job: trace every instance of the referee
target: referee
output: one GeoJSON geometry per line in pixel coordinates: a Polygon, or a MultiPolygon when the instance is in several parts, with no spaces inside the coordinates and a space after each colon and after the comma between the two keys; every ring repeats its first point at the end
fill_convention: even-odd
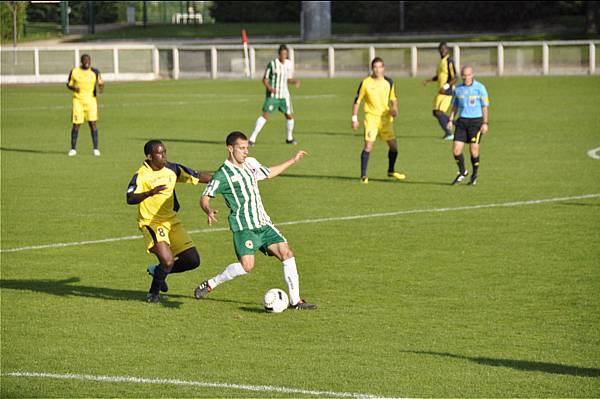
{"type": "Polygon", "coordinates": [[[457,86],[454,94],[453,105],[447,128],[451,129],[454,123],[455,129],[453,145],[453,154],[459,169],[458,174],[451,184],[453,185],[460,184],[469,173],[465,168],[464,157],[462,153],[463,149],[465,143],[469,143],[470,152],[473,171],[469,185],[477,185],[477,175],[480,162],[480,143],[482,136],[488,132],[488,115],[489,99],[487,91],[484,85],[474,79],[473,68],[470,66],[466,66],[461,69],[461,75],[463,83],[457,86]],[[459,118],[453,123],[455,115],[459,118]]]}

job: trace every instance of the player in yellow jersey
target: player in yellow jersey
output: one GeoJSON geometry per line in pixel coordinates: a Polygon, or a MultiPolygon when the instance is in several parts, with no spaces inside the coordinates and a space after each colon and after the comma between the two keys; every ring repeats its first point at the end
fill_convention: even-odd
{"type": "Polygon", "coordinates": [[[388,176],[398,180],[405,180],[406,174],[395,171],[395,165],[398,153],[398,147],[394,132],[393,122],[398,113],[394,82],[384,75],[384,61],[376,56],[371,63],[372,74],[360,83],[352,109],[352,128],[355,132],[359,128],[358,113],[360,103],[365,99],[364,110],[365,115],[364,124],[364,146],[361,156],[361,180],[363,184],[368,184],[367,169],[369,156],[377,137],[387,142],[389,147],[388,156],[388,176]]]}
{"type": "Polygon", "coordinates": [[[98,118],[97,103],[97,91],[103,91],[104,83],[98,69],[91,67],[91,57],[87,54],[81,55],[81,65],[72,69],[69,74],[67,88],[73,92],[72,113],[71,149],[67,155],[72,156],[77,155],[76,146],[80,125],[87,119],[90,128],[93,144],[93,154],[100,157],[100,152],[98,148],[98,132],[96,122],[98,118]]]}
{"type": "Polygon", "coordinates": [[[422,84],[426,85],[435,81],[438,83],[438,90],[433,102],[433,115],[438,121],[444,133],[443,139],[448,140],[453,140],[452,130],[447,129],[449,119],[446,113],[450,109],[454,87],[457,81],[457,76],[455,64],[453,59],[450,55],[447,43],[443,42],[439,44],[438,49],[441,58],[438,64],[436,75],[430,79],[425,80],[422,84]]]}
{"type": "Polygon", "coordinates": [[[146,159],[129,184],[127,192],[127,204],[138,204],[138,226],[142,231],[146,244],[147,251],[156,255],[159,261],[158,265],[148,267],[147,272],[154,277],[147,297],[147,302],[154,303],[159,302],[159,291],[167,292],[168,288],[165,279],[169,273],[179,273],[197,268],[200,263],[200,257],[190,237],[182,225],[177,216],[179,205],[174,189],[177,182],[189,183],[195,185],[201,182],[206,183],[211,179],[212,174],[204,172],[198,172],[179,164],[168,162],[164,144],[158,140],[150,140],[145,144],[144,149],[146,159]]]}

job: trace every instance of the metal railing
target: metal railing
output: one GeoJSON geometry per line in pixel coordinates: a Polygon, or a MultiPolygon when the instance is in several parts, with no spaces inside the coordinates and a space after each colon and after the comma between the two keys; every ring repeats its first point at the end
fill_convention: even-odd
{"type": "MultiPolygon", "coordinates": [[[[142,80],[199,78],[216,79],[262,78],[262,70],[276,55],[277,45],[254,45],[249,48],[250,67],[249,76],[246,76],[242,45],[190,46],[120,45],[114,46],[83,44],[74,46],[29,48],[0,48],[0,83],[15,83],[64,82],[70,69],[79,64],[80,54],[87,53],[91,55],[94,66],[98,67],[106,80],[142,80]]],[[[468,64],[472,65],[479,76],[560,75],[591,75],[600,73],[596,48],[600,41],[578,41],[449,43],[457,67],[468,64]]],[[[436,43],[422,43],[400,44],[387,43],[383,44],[354,44],[290,45],[290,57],[294,63],[296,77],[358,77],[368,74],[370,61],[377,55],[385,60],[387,74],[393,77],[433,76],[439,59],[436,43]]]]}

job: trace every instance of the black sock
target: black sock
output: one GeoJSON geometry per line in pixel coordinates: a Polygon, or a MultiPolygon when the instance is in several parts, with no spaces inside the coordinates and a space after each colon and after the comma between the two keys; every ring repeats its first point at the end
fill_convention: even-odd
{"type": "Polygon", "coordinates": [[[168,274],[164,269],[163,265],[159,265],[155,267],[153,278],[149,292],[150,293],[158,295],[160,291],[160,288],[162,284],[165,280],[168,274]]]}
{"type": "Polygon", "coordinates": [[[478,157],[471,157],[471,161],[473,166],[473,172],[472,177],[475,177],[477,174],[480,162],[480,156],[476,156],[478,157]]]}
{"type": "Polygon", "coordinates": [[[388,173],[390,173],[394,172],[395,168],[395,165],[398,154],[398,151],[394,151],[390,150],[388,152],[388,173]]]}
{"type": "Polygon", "coordinates": [[[464,174],[465,170],[464,162],[464,158],[463,154],[461,154],[457,156],[455,154],[454,159],[455,159],[459,169],[460,174],[464,174]]]}
{"type": "Polygon", "coordinates": [[[71,133],[71,149],[75,150],[76,148],[77,141],[78,135],[78,129],[72,128],[71,133]]]}
{"type": "Polygon", "coordinates": [[[446,135],[450,135],[453,133],[447,127],[448,121],[449,123],[449,118],[445,113],[439,112],[436,116],[441,127],[444,131],[446,135]]]}
{"type": "Polygon", "coordinates": [[[363,177],[367,176],[367,170],[370,153],[364,150],[363,150],[361,154],[361,177],[363,177]]]}
{"type": "Polygon", "coordinates": [[[91,133],[92,140],[93,144],[93,149],[98,149],[98,129],[93,129],[91,133]]]}

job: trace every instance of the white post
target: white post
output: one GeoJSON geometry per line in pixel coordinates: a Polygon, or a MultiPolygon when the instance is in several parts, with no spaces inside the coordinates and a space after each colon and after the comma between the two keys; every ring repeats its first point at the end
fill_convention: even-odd
{"type": "Polygon", "coordinates": [[[288,51],[289,55],[289,58],[293,65],[294,63],[295,65],[295,52],[293,47],[289,47],[288,51]]]}
{"type": "Polygon", "coordinates": [[[418,69],[417,71],[418,65],[418,61],[417,57],[418,57],[417,51],[417,47],[415,46],[411,46],[411,77],[415,77],[417,75],[418,69]]]}
{"type": "Polygon", "coordinates": [[[542,52],[543,57],[542,64],[543,62],[543,67],[542,74],[544,75],[548,75],[549,73],[549,49],[548,45],[545,41],[542,47],[543,54],[542,52]]]}
{"type": "Polygon", "coordinates": [[[256,73],[256,53],[254,48],[252,47],[251,46],[249,50],[250,62],[250,78],[252,79],[255,77],[256,73]]]}
{"type": "Polygon", "coordinates": [[[460,48],[458,45],[454,45],[453,48],[453,57],[457,71],[459,74],[460,76],[461,65],[460,52],[460,48]]]}
{"type": "Polygon", "coordinates": [[[172,73],[174,81],[179,79],[180,72],[179,57],[179,53],[178,48],[174,47],[172,50],[173,64],[173,71],[172,73]]]}
{"type": "Polygon", "coordinates": [[[370,46],[369,49],[369,68],[370,66],[372,61],[375,57],[376,56],[375,49],[373,46],[370,46]]]}
{"type": "Polygon", "coordinates": [[[217,49],[214,45],[212,48],[211,46],[211,79],[217,79],[218,67],[217,63],[218,63],[217,53],[217,49]]]}
{"type": "Polygon", "coordinates": [[[39,65],[39,50],[38,48],[34,48],[34,68],[35,80],[37,81],[39,80],[40,70],[39,65]]]}
{"type": "Polygon", "coordinates": [[[592,75],[595,73],[596,61],[595,48],[595,44],[592,42],[590,42],[589,47],[589,74],[592,75]]]}
{"type": "Polygon", "coordinates": [[[335,51],[334,49],[331,45],[328,49],[328,60],[329,74],[329,78],[333,78],[335,75],[335,51]]]}
{"type": "Polygon", "coordinates": [[[77,67],[79,66],[80,60],[79,61],[80,56],[80,52],[79,48],[76,48],[74,52],[74,66],[77,67]]]}
{"type": "Polygon", "coordinates": [[[152,50],[152,56],[153,68],[154,78],[157,79],[159,78],[160,71],[159,56],[159,52],[158,48],[154,47],[152,50]]]}
{"type": "Polygon", "coordinates": [[[502,44],[498,44],[497,49],[497,75],[499,76],[503,76],[504,74],[504,48],[502,44]]]}
{"type": "Polygon", "coordinates": [[[116,80],[119,73],[119,57],[118,48],[116,47],[114,48],[113,49],[113,66],[115,78],[116,80]]]}

